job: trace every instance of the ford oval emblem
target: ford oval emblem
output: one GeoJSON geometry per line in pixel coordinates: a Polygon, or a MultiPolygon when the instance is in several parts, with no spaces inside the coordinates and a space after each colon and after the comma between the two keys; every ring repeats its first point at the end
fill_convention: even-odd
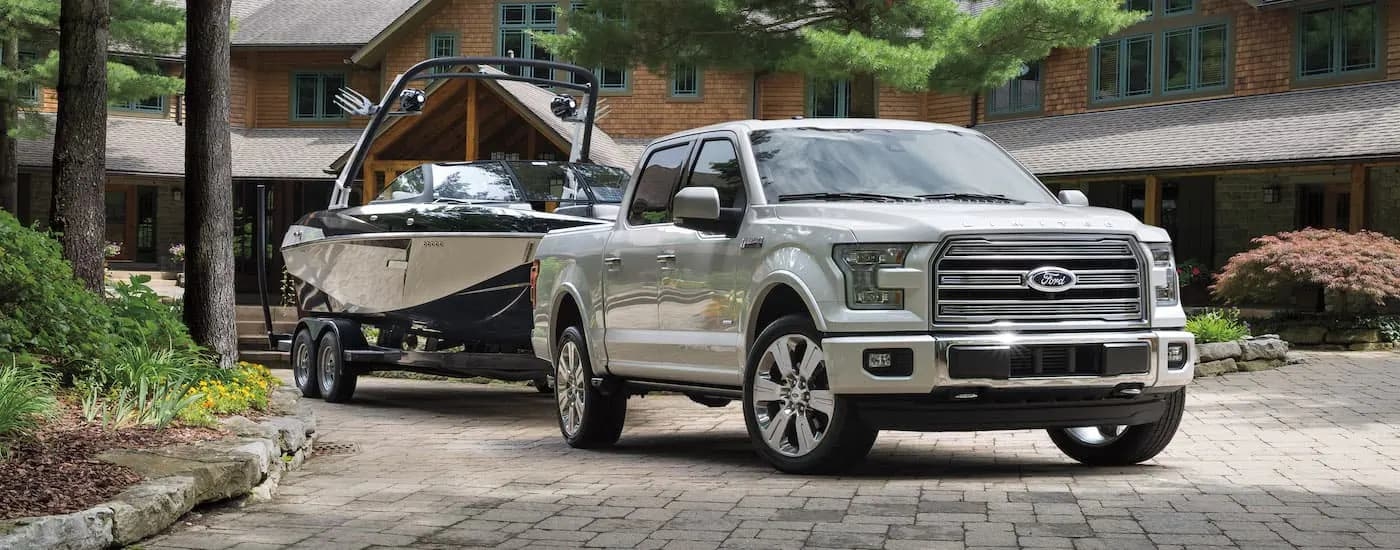
{"type": "Polygon", "coordinates": [[[1026,283],[1029,288],[1049,293],[1057,293],[1067,291],[1074,287],[1077,282],[1077,278],[1073,271],[1057,267],[1048,266],[1038,268],[1029,272],[1026,283]]]}

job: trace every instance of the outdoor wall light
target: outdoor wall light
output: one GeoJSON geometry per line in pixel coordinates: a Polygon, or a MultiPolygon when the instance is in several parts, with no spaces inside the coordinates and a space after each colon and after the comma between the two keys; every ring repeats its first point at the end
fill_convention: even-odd
{"type": "Polygon", "coordinates": [[[176,201],[183,201],[183,193],[182,189],[178,188],[173,188],[173,199],[176,201]]]}
{"type": "Polygon", "coordinates": [[[1281,188],[1277,185],[1268,185],[1263,188],[1263,202],[1272,204],[1280,202],[1281,198],[1281,188]]]}

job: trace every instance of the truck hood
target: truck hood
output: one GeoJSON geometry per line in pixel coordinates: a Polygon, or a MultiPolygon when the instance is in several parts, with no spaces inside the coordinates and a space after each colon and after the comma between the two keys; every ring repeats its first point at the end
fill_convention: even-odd
{"type": "Polygon", "coordinates": [[[1143,224],[1129,213],[1114,209],[1053,204],[1018,204],[941,201],[897,203],[881,202],[832,201],[792,203],[773,205],[773,213],[784,221],[848,228],[861,242],[936,242],[951,234],[974,233],[1060,232],[1132,234],[1141,242],[1164,242],[1169,240],[1168,234],[1161,228],[1143,224]]]}

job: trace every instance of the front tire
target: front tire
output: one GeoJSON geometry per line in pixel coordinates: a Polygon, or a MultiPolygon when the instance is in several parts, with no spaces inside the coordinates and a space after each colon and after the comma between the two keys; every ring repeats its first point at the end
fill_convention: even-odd
{"type": "Polygon", "coordinates": [[[561,433],[568,444],[576,448],[598,448],[611,446],[619,439],[625,422],[626,412],[626,395],[620,392],[605,395],[592,385],[593,372],[584,337],[579,327],[567,327],[561,336],[555,358],[555,393],[561,433]]]}
{"type": "Polygon", "coordinates": [[[299,329],[293,339],[291,349],[291,360],[295,384],[303,397],[310,398],[321,398],[321,393],[317,376],[316,347],[309,330],[299,329]]]}
{"type": "Polygon", "coordinates": [[[1121,466],[1137,464],[1149,460],[1166,448],[1177,431],[1184,412],[1185,387],[1173,392],[1166,397],[1166,412],[1157,422],[1134,426],[1101,426],[1055,429],[1048,430],[1051,439],[1060,450],[1077,461],[1090,466],[1121,466]]]}
{"type": "Polygon", "coordinates": [[[357,373],[346,368],[343,352],[337,333],[332,330],[322,336],[318,348],[317,356],[319,387],[324,400],[331,403],[345,403],[351,400],[357,384],[357,373]]]}
{"type": "Polygon", "coordinates": [[[864,460],[879,433],[859,419],[854,406],[846,399],[832,394],[827,378],[827,367],[820,343],[822,338],[812,321],[804,316],[792,315],[780,318],[762,331],[750,353],[744,374],[743,411],[748,433],[759,454],[780,471],[796,474],[822,474],[844,470],[864,460]]]}

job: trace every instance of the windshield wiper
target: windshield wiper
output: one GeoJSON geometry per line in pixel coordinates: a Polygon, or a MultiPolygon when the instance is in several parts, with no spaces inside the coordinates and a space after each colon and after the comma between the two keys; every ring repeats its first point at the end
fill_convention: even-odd
{"type": "Polygon", "coordinates": [[[1009,198],[1002,194],[988,194],[955,192],[957,193],[946,193],[926,194],[918,195],[919,198],[929,200],[977,200],[1007,202],[1020,202],[1013,199],[1009,198]]]}
{"type": "Polygon", "coordinates": [[[855,192],[816,192],[812,193],[787,194],[778,196],[778,201],[783,202],[803,200],[867,200],[890,201],[919,201],[918,197],[890,194],[855,192]]]}

